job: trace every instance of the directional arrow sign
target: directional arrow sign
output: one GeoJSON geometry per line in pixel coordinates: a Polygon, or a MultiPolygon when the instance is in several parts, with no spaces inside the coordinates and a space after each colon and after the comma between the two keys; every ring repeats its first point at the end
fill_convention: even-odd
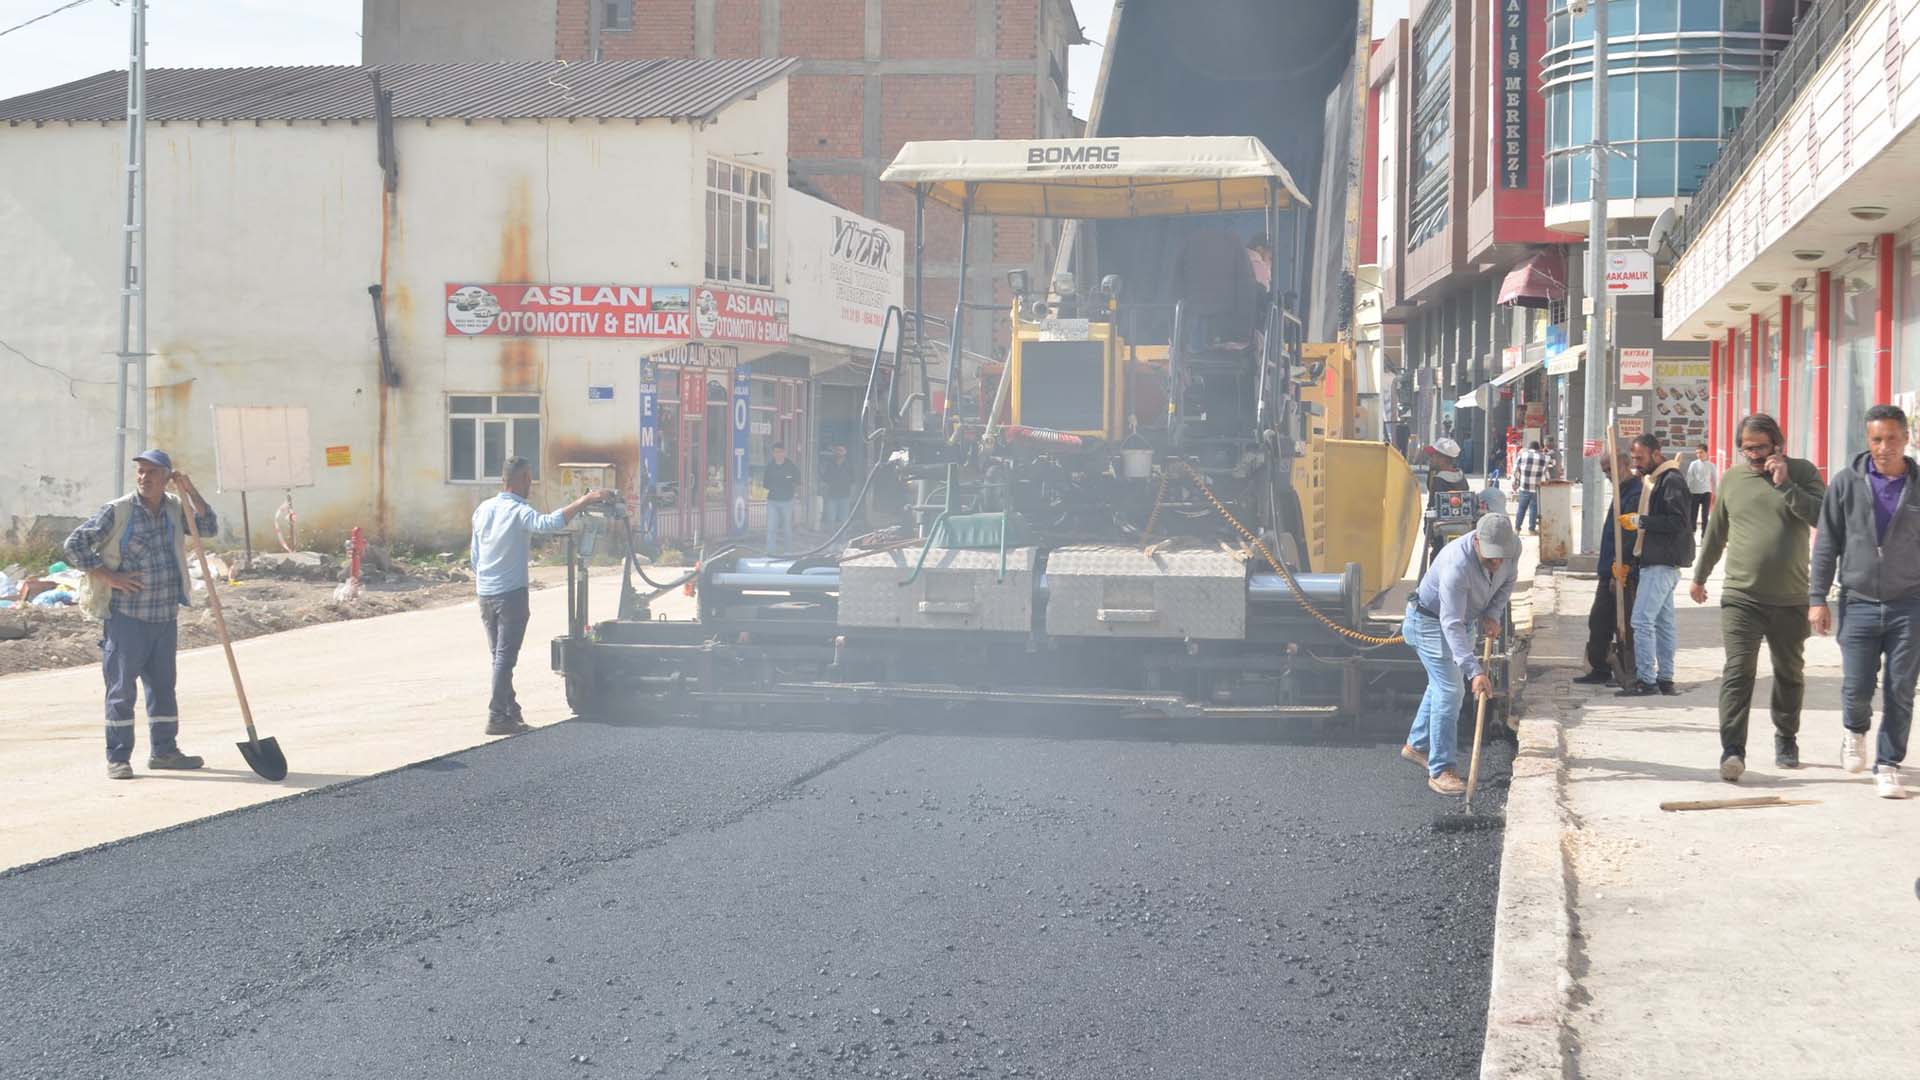
{"type": "Polygon", "coordinates": [[[1623,348],[1618,351],[1620,367],[1620,389],[1646,389],[1653,384],[1654,368],[1653,350],[1649,348],[1623,348]]]}

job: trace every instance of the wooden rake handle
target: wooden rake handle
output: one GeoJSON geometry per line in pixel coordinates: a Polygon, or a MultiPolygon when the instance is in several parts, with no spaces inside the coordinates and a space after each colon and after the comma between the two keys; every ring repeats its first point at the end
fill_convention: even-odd
{"type": "Polygon", "coordinates": [[[235,655],[201,539],[197,531],[193,502],[183,485],[176,480],[175,484],[181,499],[183,515],[208,594],[209,606],[214,618],[236,693],[249,741],[257,743],[258,739],[235,655]]]}
{"type": "MultiPolygon", "coordinates": [[[[1475,731],[1464,803],[1465,808],[1470,812],[1472,800],[1476,789],[1482,749],[1485,715],[1490,695],[1481,695],[1477,700],[1475,731]]],[[[1490,681],[1490,663],[1493,640],[1491,636],[1483,638],[1482,665],[1490,681]]]]}

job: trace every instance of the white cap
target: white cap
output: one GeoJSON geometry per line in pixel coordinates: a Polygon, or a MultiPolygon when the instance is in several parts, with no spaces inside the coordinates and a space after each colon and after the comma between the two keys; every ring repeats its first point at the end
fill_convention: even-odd
{"type": "Polygon", "coordinates": [[[1432,445],[1433,451],[1450,458],[1457,458],[1463,453],[1458,442],[1450,438],[1443,437],[1436,440],[1432,445]]]}
{"type": "Polygon", "coordinates": [[[1516,559],[1521,553],[1521,541],[1510,519],[1503,513],[1489,513],[1482,516],[1476,524],[1476,533],[1479,551],[1484,558],[1516,559]]]}

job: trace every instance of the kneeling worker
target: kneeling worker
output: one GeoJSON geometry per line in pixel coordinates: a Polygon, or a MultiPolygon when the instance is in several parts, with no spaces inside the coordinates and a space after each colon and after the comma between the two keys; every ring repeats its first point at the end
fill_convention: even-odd
{"type": "Polygon", "coordinates": [[[1472,621],[1478,619],[1482,633],[1490,637],[1500,633],[1504,611],[1516,581],[1521,542],[1509,517],[1493,512],[1481,517],[1474,531],[1448,543],[1430,566],[1409,601],[1402,633],[1427,670],[1428,684],[1400,755],[1428,769],[1430,789],[1448,796],[1465,792],[1465,784],[1454,767],[1458,718],[1465,684],[1479,697],[1492,694],[1491,679],[1475,653],[1472,621]]]}

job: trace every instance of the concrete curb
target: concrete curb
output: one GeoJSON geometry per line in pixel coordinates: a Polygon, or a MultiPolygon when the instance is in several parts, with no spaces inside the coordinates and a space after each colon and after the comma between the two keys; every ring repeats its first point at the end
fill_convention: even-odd
{"type": "MultiPolygon", "coordinates": [[[[1558,679],[1530,689],[1550,692],[1555,699],[1543,708],[1527,709],[1523,700],[1515,724],[1518,742],[1507,801],[1486,1031],[1480,1075],[1484,1080],[1533,1080],[1568,1077],[1565,1035],[1572,991],[1568,872],[1563,844],[1565,765],[1560,703],[1569,689],[1558,679]]],[[[1535,618],[1553,619],[1557,606],[1557,579],[1549,572],[1536,575],[1532,598],[1535,618]]]]}

